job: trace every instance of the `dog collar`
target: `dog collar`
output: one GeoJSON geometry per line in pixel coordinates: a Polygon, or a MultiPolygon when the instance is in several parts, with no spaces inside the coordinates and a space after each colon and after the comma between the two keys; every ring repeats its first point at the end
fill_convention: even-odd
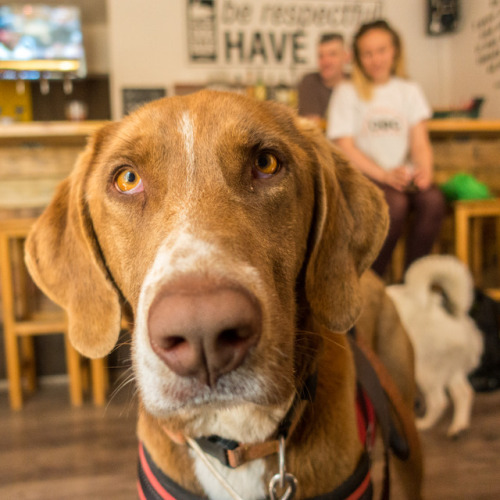
{"type": "MultiPolygon", "coordinates": [[[[306,403],[313,400],[316,392],[317,378],[317,373],[315,372],[306,379],[302,385],[302,389],[297,393],[291,406],[284,418],[281,422],[275,434],[275,438],[261,443],[241,443],[214,435],[206,437],[196,438],[195,440],[199,447],[206,453],[217,459],[221,463],[227,467],[236,468],[248,462],[274,454],[278,453],[279,449],[279,439],[281,435],[286,439],[295,429],[302,415],[306,403]]],[[[173,434],[167,427],[163,426],[163,430],[169,437],[173,441],[178,444],[186,444],[186,438],[181,434],[173,434]]]]}
{"type": "MultiPolygon", "coordinates": [[[[140,500],[206,500],[206,497],[200,497],[186,490],[159,469],[152,459],[149,453],[142,443],[139,444],[138,482],[137,487],[140,500]]],[[[308,499],[309,500],[371,500],[373,496],[373,492],[370,474],[370,460],[368,454],[364,452],[353,474],[343,483],[333,491],[308,499]]]]}

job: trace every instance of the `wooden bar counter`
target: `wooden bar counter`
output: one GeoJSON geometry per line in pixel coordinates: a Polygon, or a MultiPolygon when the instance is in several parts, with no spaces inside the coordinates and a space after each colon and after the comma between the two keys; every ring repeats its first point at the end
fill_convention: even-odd
{"type": "Polygon", "coordinates": [[[71,172],[78,155],[83,149],[89,136],[106,122],[98,121],[87,121],[83,122],[35,122],[0,125],[0,219],[18,215],[22,217],[28,216],[47,205],[57,184],[71,172]]]}

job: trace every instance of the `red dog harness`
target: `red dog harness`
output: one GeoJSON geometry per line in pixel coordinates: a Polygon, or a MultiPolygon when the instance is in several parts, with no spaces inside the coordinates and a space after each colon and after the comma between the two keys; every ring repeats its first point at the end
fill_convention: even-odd
{"type": "MultiPolygon", "coordinates": [[[[138,485],[139,500],[206,500],[206,497],[197,496],[183,488],[160,470],[156,465],[147,451],[141,443],[139,444],[138,485]]],[[[364,453],[354,473],[341,485],[333,491],[329,493],[317,496],[308,500],[371,500],[373,491],[370,476],[370,460],[368,454],[364,453]]]]}
{"type": "MultiPolygon", "coordinates": [[[[139,446],[138,483],[139,500],[207,500],[187,491],[165,474],[157,466],[144,446],[141,442],[139,446]]],[[[332,492],[315,497],[308,500],[371,500],[373,495],[370,471],[370,461],[369,454],[365,451],[352,475],[343,483],[332,492]]],[[[374,440],[375,414],[373,406],[362,387],[358,385],[356,408],[359,436],[367,449],[371,448],[374,440]]]]}

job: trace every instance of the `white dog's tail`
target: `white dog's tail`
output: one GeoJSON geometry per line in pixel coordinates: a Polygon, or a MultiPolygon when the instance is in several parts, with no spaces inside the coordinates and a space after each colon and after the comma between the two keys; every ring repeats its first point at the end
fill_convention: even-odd
{"type": "Polygon", "coordinates": [[[468,313],[472,305],[474,292],[473,287],[473,280],[470,271],[460,260],[453,256],[449,255],[431,255],[422,258],[414,262],[408,269],[405,275],[405,283],[415,290],[419,290],[424,294],[429,294],[432,286],[436,285],[442,289],[448,301],[451,311],[455,315],[460,315],[468,313]]]}

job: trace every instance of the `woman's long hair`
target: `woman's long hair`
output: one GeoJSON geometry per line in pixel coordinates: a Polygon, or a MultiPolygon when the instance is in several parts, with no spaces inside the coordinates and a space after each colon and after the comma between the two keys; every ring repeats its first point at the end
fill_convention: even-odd
{"type": "Polygon", "coordinates": [[[354,36],[353,43],[353,50],[354,62],[351,76],[353,84],[361,98],[365,100],[370,100],[373,93],[373,82],[366,74],[361,64],[359,50],[359,41],[362,36],[371,30],[376,29],[384,31],[390,34],[395,51],[394,62],[391,71],[391,75],[397,76],[403,78],[407,78],[405,59],[402,41],[398,33],[384,20],[376,20],[362,25],[354,36]]]}

